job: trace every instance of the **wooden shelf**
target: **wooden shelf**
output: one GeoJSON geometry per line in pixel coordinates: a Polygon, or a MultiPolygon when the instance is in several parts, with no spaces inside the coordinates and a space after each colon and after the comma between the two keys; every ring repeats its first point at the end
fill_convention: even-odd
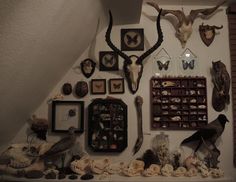
{"type": "Polygon", "coordinates": [[[207,96],[206,77],[153,77],[150,82],[151,88],[150,87],[151,95],[151,125],[151,129],[169,129],[182,130],[197,129],[202,126],[207,124],[207,117],[208,119],[207,110],[207,96]]]}

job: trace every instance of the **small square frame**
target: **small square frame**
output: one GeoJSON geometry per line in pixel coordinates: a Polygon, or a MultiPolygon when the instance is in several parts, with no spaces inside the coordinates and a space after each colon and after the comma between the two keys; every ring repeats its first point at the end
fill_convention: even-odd
{"type": "Polygon", "coordinates": [[[100,51],[99,54],[99,70],[102,71],[118,71],[119,69],[119,65],[118,54],[113,51],[100,51]]]}
{"type": "Polygon", "coordinates": [[[70,127],[74,127],[77,128],[76,133],[82,133],[84,130],[84,102],[82,101],[61,101],[57,100],[52,102],[52,132],[62,133],[66,133],[70,127]]]}
{"type": "Polygon", "coordinates": [[[110,79],[109,82],[109,93],[112,94],[123,94],[125,92],[124,88],[125,90],[124,83],[124,79],[122,78],[113,78],[115,79],[110,79]]]}
{"type": "Polygon", "coordinates": [[[92,79],[91,82],[91,94],[106,94],[106,79],[92,79]]]}
{"type": "Polygon", "coordinates": [[[144,49],[144,29],[142,28],[138,28],[134,29],[121,29],[121,50],[124,51],[143,51],[144,49]]]}

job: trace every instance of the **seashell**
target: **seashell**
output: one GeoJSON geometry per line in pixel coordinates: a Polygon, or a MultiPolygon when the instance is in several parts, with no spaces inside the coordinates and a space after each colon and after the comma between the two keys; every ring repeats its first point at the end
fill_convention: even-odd
{"type": "Polygon", "coordinates": [[[143,176],[147,177],[156,176],[160,174],[161,173],[161,169],[160,165],[154,164],[152,164],[148,167],[150,168],[145,169],[142,174],[143,174],[143,176]]]}
{"type": "Polygon", "coordinates": [[[178,116],[171,117],[171,120],[174,121],[180,121],[181,119],[181,117],[179,116],[178,116]]]}
{"type": "Polygon", "coordinates": [[[106,172],[108,172],[110,174],[120,173],[121,172],[124,165],[124,163],[122,162],[118,162],[120,163],[115,163],[110,165],[106,168],[106,172]]]}
{"type": "Polygon", "coordinates": [[[188,170],[184,167],[179,167],[171,174],[176,177],[183,176],[184,176],[187,171],[188,170]]]}
{"type": "Polygon", "coordinates": [[[185,176],[190,177],[197,176],[197,169],[195,168],[190,168],[185,174],[185,176]]]}
{"type": "Polygon", "coordinates": [[[177,85],[174,83],[176,82],[169,81],[165,81],[160,84],[164,87],[169,87],[177,85]]]}
{"type": "Polygon", "coordinates": [[[75,86],[75,94],[79,97],[81,98],[87,95],[88,91],[88,86],[87,82],[83,81],[78,81],[75,86]]]}
{"type": "Polygon", "coordinates": [[[122,171],[124,175],[131,177],[134,176],[138,176],[142,174],[140,173],[142,173],[144,169],[144,165],[145,165],[143,161],[139,160],[133,160],[129,165],[129,166],[124,167],[122,171]]]}
{"type": "Polygon", "coordinates": [[[161,168],[161,174],[164,176],[171,176],[174,170],[173,166],[170,164],[165,164],[164,167],[161,168]]]}
{"type": "Polygon", "coordinates": [[[82,180],[89,180],[94,178],[95,177],[91,174],[87,173],[83,175],[79,178],[82,180]]]}
{"type": "Polygon", "coordinates": [[[198,161],[197,157],[191,155],[189,156],[185,159],[184,164],[188,170],[192,168],[195,168],[196,170],[196,166],[198,161]]]}
{"type": "Polygon", "coordinates": [[[90,168],[93,173],[98,174],[102,174],[110,164],[110,160],[107,158],[100,160],[92,160],[90,164],[90,168]]]}
{"type": "Polygon", "coordinates": [[[212,177],[215,178],[219,178],[224,176],[224,171],[220,169],[214,168],[213,167],[210,171],[212,177]]]}
{"type": "Polygon", "coordinates": [[[83,158],[79,160],[75,160],[71,162],[70,167],[71,170],[76,173],[82,175],[86,173],[86,169],[89,167],[91,160],[88,158],[83,158]]]}
{"type": "Polygon", "coordinates": [[[72,85],[69,83],[64,83],[62,87],[62,93],[65,95],[70,95],[72,92],[72,85]]]}

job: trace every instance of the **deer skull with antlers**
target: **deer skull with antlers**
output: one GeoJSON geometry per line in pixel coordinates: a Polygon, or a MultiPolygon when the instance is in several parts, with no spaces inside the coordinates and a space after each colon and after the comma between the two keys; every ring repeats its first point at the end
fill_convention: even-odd
{"type": "Polygon", "coordinates": [[[132,94],[136,93],[139,87],[139,85],[143,70],[143,63],[144,59],[148,57],[151,54],[160,46],[163,41],[163,36],[162,31],[160,25],[160,19],[161,9],[160,12],[157,18],[157,23],[156,23],[158,35],[158,39],[154,45],[146,51],[140,56],[139,57],[135,55],[128,56],[114,45],[111,40],[111,32],[113,24],[113,20],[112,16],[111,11],[109,11],[110,19],[109,25],[107,29],[105,37],[106,37],[106,41],[108,45],[110,48],[124,59],[123,69],[126,79],[128,83],[128,87],[132,94]]]}
{"type": "MultiPolygon", "coordinates": [[[[175,16],[178,20],[177,26],[175,27],[176,29],[176,36],[180,41],[183,49],[185,46],[187,41],[191,35],[193,30],[192,27],[193,24],[196,17],[200,14],[207,16],[211,15],[216,10],[223,4],[225,3],[225,1],[220,3],[219,4],[212,8],[208,8],[202,9],[191,10],[189,15],[187,17],[182,10],[162,10],[162,11],[161,15],[164,16],[167,14],[171,14],[175,16]]],[[[160,12],[160,9],[157,3],[153,2],[148,2],[146,3],[153,7],[159,12],[160,12]]]]}

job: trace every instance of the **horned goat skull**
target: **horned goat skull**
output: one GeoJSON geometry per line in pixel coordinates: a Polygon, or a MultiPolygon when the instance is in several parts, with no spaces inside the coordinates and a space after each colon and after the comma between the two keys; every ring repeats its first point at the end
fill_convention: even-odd
{"type": "Polygon", "coordinates": [[[163,41],[163,34],[160,25],[160,19],[161,9],[160,12],[157,18],[156,27],[157,25],[158,38],[155,44],[141,55],[141,56],[132,55],[128,56],[114,45],[111,40],[111,32],[113,24],[113,20],[112,15],[110,10],[109,12],[110,20],[109,25],[107,29],[105,37],[106,37],[106,41],[108,45],[110,48],[124,59],[123,69],[126,79],[128,83],[128,87],[132,94],[136,93],[139,87],[139,85],[143,70],[143,63],[144,59],[148,57],[151,54],[160,46],[163,41]]]}
{"type": "MultiPolygon", "coordinates": [[[[178,20],[177,26],[175,27],[176,31],[176,36],[180,41],[183,49],[185,46],[187,41],[191,35],[193,30],[192,27],[193,24],[195,19],[197,18],[199,14],[201,14],[205,16],[208,16],[215,12],[220,6],[226,2],[225,0],[214,7],[213,8],[209,8],[201,9],[191,10],[189,15],[186,16],[183,11],[179,10],[162,10],[162,11],[161,15],[164,16],[167,14],[171,14],[175,16],[178,20]]],[[[157,3],[153,2],[148,2],[146,3],[153,7],[159,12],[160,12],[160,9],[157,3]]]]}

